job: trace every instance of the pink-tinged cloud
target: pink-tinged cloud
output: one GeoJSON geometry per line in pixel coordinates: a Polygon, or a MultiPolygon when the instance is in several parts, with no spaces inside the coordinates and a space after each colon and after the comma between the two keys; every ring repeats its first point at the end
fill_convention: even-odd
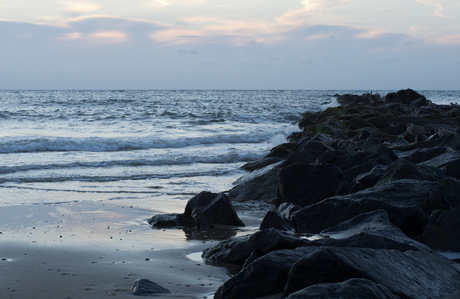
{"type": "Polygon", "coordinates": [[[63,40],[76,40],[82,38],[82,33],[78,32],[71,32],[66,34],[62,37],[60,38],[63,40]]]}
{"type": "Polygon", "coordinates": [[[390,33],[380,29],[369,29],[371,30],[366,30],[363,32],[356,34],[355,37],[359,39],[372,39],[379,38],[385,35],[390,33]]]}
{"type": "Polygon", "coordinates": [[[99,43],[120,43],[128,41],[128,34],[124,32],[118,31],[99,31],[101,32],[96,32],[89,35],[85,38],[92,42],[99,43]]]}
{"type": "Polygon", "coordinates": [[[349,3],[351,0],[304,0],[301,2],[304,7],[300,9],[293,9],[284,14],[280,17],[276,18],[279,23],[294,26],[299,26],[311,22],[310,17],[314,16],[318,16],[323,14],[327,12],[341,7],[349,3]]]}
{"type": "Polygon", "coordinates": [[[203,37],[204,35],[201,31],[183,29],[175,28],[169,28],[171,29],[162,30],[154,32],[150,34],[150,38],[157,42],[161,43],[172,44],[185,44],[198,42],[198,39],[203,37]]]}
{"type": "Polygon", "coordinates": [[[453,35],[437,39],[437,41],[439,44],[455,46],[459,46],[460,44],[460,34],[456,34],[458,35],[453,35]]]}
{"type": "Polygon", "coordinates": [[[150,6],[156,7],[175,6],[189,6],[198,5],[210,1],[208,0],[151,0],[145,3],[150,6]]]}
{"type": "Polygon", "coordinates": [[[444,8],[438,1],[422,0],[417,0],[417,2],[422,4],[434,7],[435,9],[434,15],[441,18],[450,18],[450,17],[443,14],[442,12],[444,8]]]}
{"type": "Polygon", "coordinates": [[[85,13],[97,10],[98,9],[102,7],[98,4],[84,1],[59,1],[59,3],[65,6],[65,11],[77,13],[85,13]]]}

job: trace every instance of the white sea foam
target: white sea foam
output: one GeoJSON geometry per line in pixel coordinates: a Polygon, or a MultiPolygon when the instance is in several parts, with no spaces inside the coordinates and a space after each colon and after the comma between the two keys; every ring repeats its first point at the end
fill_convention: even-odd
{"type": "Polygon", "coordinates": [[[273,135],[271,131],[264,134],[227,134],[223,133],[197,137],[165,138],[150,137],[116,138],[110,138],[90,137],[86,138],[58,137],[7,137],[0,139],[0,153],[16,153],[33,152],[56,151],[65,151],[69,152],[74,151],[102,152],[119,151],[140,150],[156,148],[162,149],[165,148],[181,148],[201,145],[224,144],[257,143],[269,141],[273,135]]]}

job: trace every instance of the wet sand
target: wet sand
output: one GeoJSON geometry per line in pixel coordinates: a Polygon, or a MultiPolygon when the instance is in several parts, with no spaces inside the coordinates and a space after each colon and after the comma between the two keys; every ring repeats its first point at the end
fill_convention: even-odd
{"type": "MultiPolygon", "coordinates": [[[[170,290],[172,294],[155,296],[163,298],[211,298],[215,290],[236,270],[207,265],[200,260],[201,251],[229,237],[251,233],[256,229],[264,212],[240,211],[240,217],[248,226],[238,229],[224,228],[205,231],[174,229],[161,230],[149,228],[146,219],[161,211],[149,208],[129,205],[128,201],[112,201],[110,202],[81,202],[44,205],[30,205],[6,207],[0,207],[0,298],[104,298],[108,297],[127,298],[135,298],[130,291],[133,282],[139,278],[146,278],[170,290]]],[[[162,212],[183,212],[186,201],[166,205],[160,202],[155,204],[163,206],[162,212]]]]}

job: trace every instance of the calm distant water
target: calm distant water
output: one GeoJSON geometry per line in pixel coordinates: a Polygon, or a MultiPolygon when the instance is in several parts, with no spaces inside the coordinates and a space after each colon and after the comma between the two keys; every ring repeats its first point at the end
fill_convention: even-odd
{"type": "MultiPolygon", "coordinates": [[[[295,123],[305,111],[317,111],[336,105],[333,94],[354,93],[361,94],[368,91],[0,91],[0,206],[69,202],[74,201],[129,200],[133,202],[159,199],[184,200],[203,190],[215,192],[228,190],[234,181],[244,173],[238,169],[242,164],[259,158],[275,145],[282,143],[291,132],[298,130],[295,123]]],[[[459,101],[460,91],[419,91],[426,97],[439,104],[447,104],[459,101]]],[[[388,91],[380,91],[381,96],[388,91]]]]}

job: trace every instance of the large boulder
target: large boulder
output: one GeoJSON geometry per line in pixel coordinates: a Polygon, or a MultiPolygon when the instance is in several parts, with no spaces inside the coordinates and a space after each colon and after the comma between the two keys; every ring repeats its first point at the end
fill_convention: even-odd
{"type": "Polygon", "coordinates": [[[200,228],[208,228],[213,227],[216,225],[221,225],[244,226],[244,223],[240,220],[228,196],[223,193],[216,194],[211,192],[203,191],[188,201],[183,216],[184,222],[192,222],[195,227],[200,228]]]}
{"type": "Polygon", "coordinates": [[[443,188],[445,196],[445,197],[451,208],[460,208],[460,180],[451,177],[442,178],[439,182],[443,188]]]}
{"type": "Polygon", "coordinates": [[[244,223],[240,220],[228,196],[223,193],[214,193],[203,191],[188,201],[183,214],[174,213],[168,214],[160,214],[152,217],[147,221],[152,227],[159,228],[176,227],[174,226],[192,227],[200,229],[211,228],[217,225],[244,226],[244,223]]]}
{"type": "Polygon", "coordinates": [[[383,210],[377,210],[370,212],[361,214],[338,225],[319,232],[321,236],[325,236],[325,238],[314,240],[309,243],[309,246],[324,246],[347,247],[356,247],[378,249],[394,249],[402,251],[413,250],[420,250],[431,251],[430,248],[406,236],[401,230],[397,228],[389,221],[387,213],[383,210]]]}
{"type": "Polygon", "coordinates": [[[319,247],[300,247],[292,250],[279,250],[271,252],[257,259],[243,268],[240,272],[229,279],[220,286],[214,295],[214,299],[232,299],[236,298],[243,299],[252,299],[275,294],[283,292],[289,271],[294,263],[301,258],[316,251],[319,247]]]}
{"type": "Polygon", "coordinates": [[[344,176],[346,180],[351,182],[360,175],[366,173],[370,172],[374,167],[381,165],[381,164],[374,159],[371,159],[367,161],[352,167],[343,171],[344,176]]]}
{"type": "Polygon", "coordinates": [[[326,283],[316,284],[293,293],[289,295],[286,299],[330,299],[332,298],[349,299],[363,298],[368,299],[400,299],[399,297],[394,295],[388,288],[381,284],[375,283],[370,280],[359,278],[354,278],[338,283],[326,283]]]}
{"type": "Polygon", "coordinates": [[[272,251],[284,249],[293,249],[301,246],[305,246],[310,242],[307,240],[298,238],[273,228],[269,228],[257,232],[249,236],[238,237],[221,242],[214,246],[203,251],[202,257],[207,263],[215,265],[222,264],[237,264],[241,265],[249,263],[248,258],[251,257],[251,261],[272,251]]]}
{"type": "Polygon", "coordinates": [[[260,230],[268,228],[275,228],[281,230],[294,230],[290,222],[290,217],[291,219],[292,214],[299,210],[301,207],[287,202],[282,204],[275,210],[271,210],[267,212],[262,221],[260,225],[260,230]]]}
{"type": "Polygon", "coordinates": [[[243,265],[254,250],[254,245],[249,239],[252,235],[246,235],[228,239],[223,241],[212,247],[205,249],[202,254],[202,257],[205,262],[212,265],[221,265],[226,264],[239,265],[243,265]]]}
{"type": "Polygon", "coordinates": [[[428,225],[424,229],[422,236],[418,240],[434,249],[441,250],[447,250],[460,251],[460,240],[459,236],[460,226],[460,208],[456,208],[449,210],[436,210],[431,214],[428,225]]]}
{"type": "Polygon", "coordinates": [[[396,92],[388,93],[385,97],[384,101],[386,102],[384,103],[401,103],[406,105],[410,105],[412,102],[421,98],[425,99],[426,101],[426,98],[418,93],[411,89],[408,89],[404,90],[400,90],[396,92]]]}
{"type": "Polygon", "coordinates": [[[403,252],[396,250],[389,250],[385,249],[377,250],[365,248],[347,248],[330,247],[322,248],[311,254],[307,255],[296,261],[290,270],[284,292],[285,297],[301,289],[320,283],[338,283],[353,278],[364,278],[385,286],[394,294],[402,298],[425,299],[440,298],[460,289],[460,274],[450,261],[440,255],[423,251],[409,251],[403,252]]]}
{"type": "Polygon", "coordinates": [[[419,163],[419,165],[424,165],[429,166],[436,167],[444,171],[446,175],[460,179],[460,151],[456,151],[452,152],[447,152],[425,162],[419,163]]]}
{"type": "Polygon", "coordinates": [[[402,159],[398,159],[386,168],[385,172],[380,180],[376,184],[376,186],[386,184],[393,181],[404,179],[411,179],[423,181],[435,181],[445,175],[443,172],[436,168],[430,168],[426,166],[421,165],[417,166],[407,161],[402,159]]]}
{"type": "Polygon", "coordinates": [[[431,159],[435,157],[450,151],[453,151],[447,147],[441,147],[437,146],[435,147],[414,149],[414,150],[402,152],[398,155],[399,157],[400,158],[405,160],[414,164],[417,164],[431,159]]]}
{"type": "Polygon", "coordinates": [[[379,209],[385,210],[388,214],[390,221],[410,237],[416,237],[421,235],[423,231],[423,227],[428,223],[428,219],[431,212],[437,209],[441,209],[448,210],[449,206],[445,199],[441,185],[436,182],[409,180],[399,180],[384,185],[371,188],[347,195],[327,198],[320,202],[303,208],[296,212],[291,218],[291,222],[298,233],[318,233],[327,228],[334,226],[359,214],[379,209]]]}
{"type": "Polygon", "coordinates": [[[290,221],[281,216],[277,211],[269,210],[265,215],[259,227],[260,231],[269,228],[274,228],[276,229],[285,231],[293,229],[290,223],[290,221]]]}
{"type": "Polygon", "coordinates": [[[278,196],[277,203],[280,204],[285,202],[289,202],[301,206],[306,206],[320,201],[326,198],[334,195],[340,184],[344,179],[342,172],[339,168],[331,164],[311,164],[295,163],[281,169],[278,176],[279,181],[278,196]]]}
{"type": "Polygon", "coordinates": [[[361,188],[364,189],[370,188],[374,186],[378,183],[385,173],[386,169],[386,167],[382,165],[378,165],[374,167],[368,172],[364,173],[357,176],[354,181],[356,184],[360,184],[361,188]]]}
{"type": "Polygon", "coordinates": [[[279,164],[279,167],[282,168],[294,163],[298,162],[299,163],[314,163],[317,159],[319,157],[324,153],[320,151],[307,150],[303,150],[291,154],[283,161],[279,164]]]}
{"type": "Polygon", "coordinates": [[[255,171],[240,178],[235,182],[235,187],[229,190],[228,194],[231,199],[235,201],[256,201],[271,202],[275,201],[277,197],[278,177],[279,168],[277,163],[276,163],[255,171]]]}
{"type": "Polygon", "coordinates": [[[265,229],[257,232],[250,236],[237,237],[221,242],[214,246],[203,251],[202,257],[207,263],[215,265],[222,264],[248,264],[258,258],[274,250],[289,249],[310,246],[358,247],[380,249],[395,249],[403,251],[410,250],[422,250],[431,251],[428,247],[407,237],[403,232],[390,223],[387,213],[381,209],[367,213],[363,213],[334,227],[329,228],[320,232],[321,238],[316,237],[311,240],[300,238],[273,228],[265,229]]]}

